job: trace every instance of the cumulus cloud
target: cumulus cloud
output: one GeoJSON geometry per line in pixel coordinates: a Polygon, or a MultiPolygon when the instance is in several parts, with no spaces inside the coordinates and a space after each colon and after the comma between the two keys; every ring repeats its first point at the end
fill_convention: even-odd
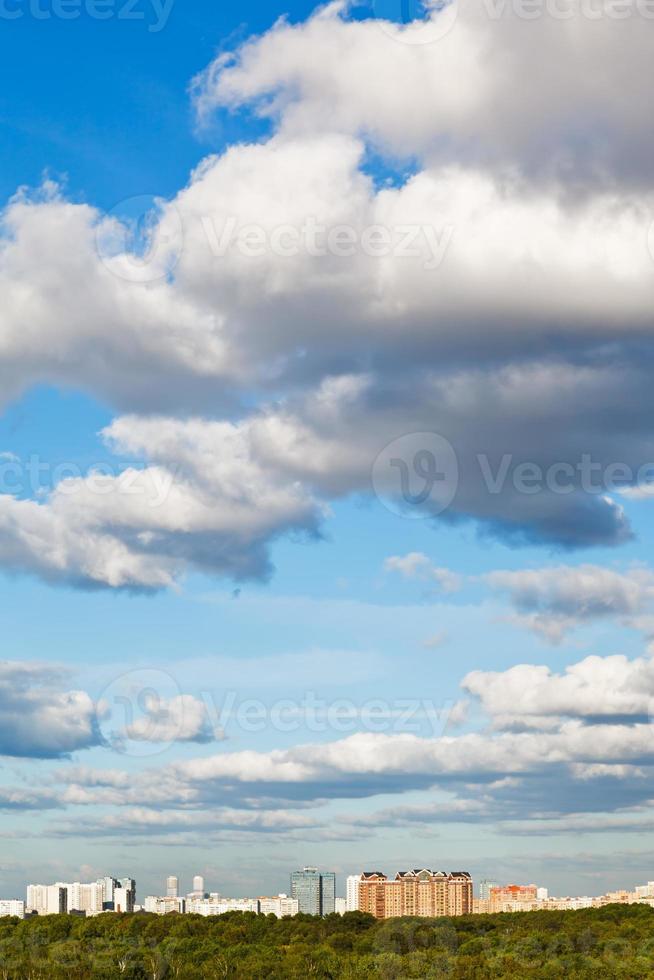
{"type": "MultiPolygon", "coordinates": [[[[368,834],[375,827],[461,822],[491,824],[509,833],[513,825],[525,832],[556,834],[568,815],[584,815],[597,831],[627,829],[621,819],[611,821],[612,813],[636,814],[651,798],[652,753],[650,724],[583,724],[570,720],[554,731],[477,733],[428,739],[403,735],[357,735],[327,744],[311,744],[267,752],[242,751],[177,762],[139,773],[126,773],[125,785],[114,789],[115,779],[105,781],[101,772],[77,769],[60,774],[66,788],[58,796],[59,805],[113,808],[108,815],[79,820],[80,834],[130,835],[125,813],[135,813],[134,836],[146,833],[174,838],[186,834],[189,843],[210,812],[216,816],[206,833],[292,835],[308,833],[313,840],[324,837],[322,806],[329,800],[333,810],[339,801],[371,799],[380,794],[422,793],[424,804],[400,805],[364,817],[368,834]]],[[[348,809],[337,816],[333,839],[351,839],[360,834],[361,821],[348,809]]]]}
{"type": "Polygon", "coordinates": [[[546,180],[553,175],[601,181],[616,174],[635,180],[649,180],[645,164],[652,137],[641,104],[643,86],[652,73],[648,31],[652,19],[646,4],[626,3],[617,18],[614,4],[607,0],[590,9],[582,4],[471,3],[463,1],[433,7],[430,23],[393,24],[376,20],[348,22],[346,3],[332,3],[301,24],[281,20],[263,36],[249,40],[236,53],[220,55],[196,83],[196,103],[202,116],[217,108],[252,106],[259,115],[271,117],[289,134],[316,132],[326,120],[338,132],[364,134],[379,148],[402,158],[413,153],[435,160],[471,159],[497,165],[510,163],[546,180]],[[375,85],[361,85],[362,65],[375,85]],[[520,79],[519,98],[514,87],[520,79]]]}
{"type": "Polygon", "coordinates": [[[404,578],[430,582],[446,593],[457,592],[462,586],[462,577],[448,569],[434,565],[424,553],[414,552],[403,556],[392,556],[386,559],[384,563],[385,570],[398,573],[404,578]]]}
{"type": "Polygon", "coordinates": [[[9,811],[40,811],[62,807],[61,794],[54,790],[47,790],[30,788],[10,787],[2,787],[0,791],[0,810],[9,811]]]}
{"type": "MultiPolygon", "coordinates": [[[[636,170],[652,137],[632,88],[649,73],[649,47],[637,18],[522,21],[504,10],[496,17],[465,3],[453,27],[433,48],[401,43],[414,28],[345,20],[343,7],[335,4],[299,25],[283,23],[212,65],[196,87],[201,109],[250,107],[273,118],[270,139],[236,145],[201,162],[179,193],[160,203],[146,260],[130,251],[127,221],[69,201],[49,183],[36,196],[21,192],[5,208],[0,245],[0,386],[7,399],[40,382],[75,387],[108,401],[119,413],[104,435],[131,463],[99,494],[88,477],[61,482],[43,502],[0,496],[0,565],[87,587],[159,589],[173,585],[190,569],[238,578],[270,575],[270,545],[280,534],[317,533],[332,499],[371,491],[372,466],[391,441],[407,438],[405,465],[410,476],[423,433],[438,432],[450,443],[458,466],[448,509],[429,496],[419,506],[423,517],[477,521],[485,531],[516,543],[545,543],[569,547],[622,544],[633,533],[617,495],[647,484],[654,455],[649,422],[654,406],[648,346],[654,306],[654,266],[647,242],[654,209],[654,190],[636,170]],[[400,146],[419,164],[398,186],[378,184],[369,173],[368,150],[395,153],[400,146]],[[599,474],[590,491],[577,467],[586,456],[599,474]],[[385,87],[352,85],[366,64],[385,87]],[[584,138],[570,139],[580,120],[589,122],[584,138]],[[539,179],[539,160],[552,166],[546,179],[539,179]],[[536,51],[545,75],[530,71],[536,51]],[[537,135],[523,121],[541,119],[537,135]]],[[[401,500],[393,471],[380,490],[401,500]]]]}
{"type": "MultiPolygon", "coordinates": [[[[278,535],[296,532],[317,534],[329,500],[371,490],[371,466],[391,437],[416,432],[402,441],[407,467],[423,446],[423,433],[433,429],[447,430],[458,449],[459,473],[451,503],[442,519],[475,518],[491,531],[517,541],[553,541],[567,546],[621,543],[632,533],[621,507],[605,495],[587,495],[580,488],[571,494],[523,493],[509,482],[500,492],[491,492],[474,450],[482,428],[470,429],[468,413],[484,410],[477,377],[459,377],[455,387],[436,377],[423,378],[407,402],[405,388],[385,387],[367,375],[326,380],[316,392],[258,412],[239,423],[133,416],[119,417],[104,434],[120,453],[143,454],[149,462],[142,470],[127,469],[119,476],[100,483],[92,476],[64,481],[41,503],[5,497],[0,499],[0,555],[8,568],[36,571],[47,579],[117,587],[159,588],[171,584],[190,567],[238,578],[264,577],[270,572],[269,545],[278,535]],[[460,418],[456,403],[462,397],[466,402],[466,418],[460,418]]],[[[403,500],[394,474],[389,469],[376,491],[403,500]]],[[[439,500],[428,497],[414,510],[426,517],[440,514],[439,500]]],[[[501,401],[519,403],[528,388],[526,376],[512,395],[504,389],[501,401]]],[[[520,410],[518,426],[520,443],[529,438],[528,413],[520,410]]],[[[500,398],[500,382],[487,393],[491,399],[500,398]]],[[[552,415],[561,410],[551,389],[552,415]]],[[[488,448],[499,433],[488,431],[488,448]]]]}
{"type": "Polygon", "coordinates": [[[631,660],[619,655],[607,657],[591,656],[566,668],[560,675],[546,666],[521,664],[501,672],[475,671],[468,674],[462,682],[463,689],[478,698],[483,708],[491,717],[496,728],[558,728],[562,718],[582,719],[587,721],[612,720],[648,721],[654,707],[654,661],[650,656],[631,660]]]}
{"type": "MultiPolygon", "coordinates": [[[[61,758],[77,750],[86,749],[99,744],[101,740],[97,724],[95,706],[88,693],[77,690],[62,690],[65,679],[65,672],[44,665],[19,663],[5,661],[0,664],[0,755],[28,758],[61,758]]],[[[5,805],[27,805],[33,797],[37,806],[39,797],[26,791],[5,798],[5,805]]]]}
{"type": "Polygon", "coordinates": [[[156,742],[210,742],[219,737],[211,724],[206,704],[201,700],[190,695],[178,695],[166,701],[153,696],[146,697],[143,707],[143,714],[124,729],[124,736],[129,739],[156,742]]]}
{"type": "MultiPolygon", "coordinates": [[[[377,815],[370,825],[395,826],[442,821],[491,822],[500,827],[533,825],[535,833],[544,832],[539,820],[558,834],[557,821],[586,813],[600,831],[605,816],[607,831],[620,828],[610,814],[623,813],[633,816],[651,800],[654,768],[651,711],[654,695],[653,658],[589,657],[557,673],[547,667],[522,664],[501,672],[475,671],[464,677],[461,687],[479,707],[482,715],[466,716],[463,701],[453,709],[464,731],[429,737],[391,731],[384,733],[358,732],[347,737],[262,751],[251,749],[224,750],[200,757],[179,759],[140,770],[102,769],[70,765],[48,778],[46,787],[4,787],[0,805],[7,808],[65,807],[89,811],[79,830],[90,835],[124,833],[126,811],[134,815],[134,834],[191,834],[211,811],[216,833],[323,833],[325,820],[319,812],[326,802],[370,799],[381,794],[423,794],[421,803],[400,804],[377,815]]],[[[182,697],[160,705],[152,714],[155,730],[141,730],[139,721],[129,737],[206,741],[210,734],[199,703],[182,697]]],[[[344,834],[357,831],[357,819],[345,811],[338,819],[344,834]]]]}
{"type": "Polygon", "coordinates": [[[200,424],[123,418],[107,432],[127,449],[149,438],[142,450],[164,463],[139,469],[126,467],[115,477],[94,474],[62,481],[42,503],[0,495],[0,561],[11,570],[35,572],[47,580],[96,587],[155,589],[171,586],[189,566],[234,577],[266,577],[271,569],[267,545],[279,534],[289,530],[313,533],[319,521],[320,507],[299,484],[265,472],[248,448],[248,432],[228,423],[200,424]],[[129,445],[126,433],[132,427],[129,445]]]}
{"type": "Polygon", "coordinates": [[[614,617],[637,623],[641,615],[650,608],[654,597],[654,576],[648,568],[635,568],[623,573],[591,564],[563,566],[515,571],[494,571],[485,577],[491,588],[507,593],[517,612],[515,621],[537,632],[552,642],[560,642],[568,631],[581,624],[609,617],[614,617]]]}
{"type": "MultiPolygon", "coordinates": [[[[382,734],[360,733],[326,744],[308,744],[264,752],[246,750],[175,762],[159,770],[140,774],[120,797],[122,804],[137,803],[169,807],[178,805],[197,806],[239,801],[255,807],[273,799],[279,801],[365,798],[382,792],[400,793],[418,789],[476,784],[506,790],[505,777],[533,776],[567,769],[570,778],[579,779],[579,771],[568,768],[573,765],[652,765],[651,725],[640,722],[630,725],[600,724],[584,725],[577,721],[566,721],[554,732],[502,732],[489,736],[481,731],[429,739],[407,734],[382,734]]],[[[109,803],[120,798],[114,790],[97,785],[99,781],[92,773],[77,774],[69,781],[65,799],[72,801],[76,792],[80,792],[79,802],[109,803]]]]}
{"type": "Polygon", "coordinates": [[[154,289],[131,281],[110,268],[99,255],[97,236],[111,219],[88,206],[66,202],[57,187],[48,183],[38,195],[18,194],[2,214],[2,237],[0,241],[0,284],[5,300],[0,320],[0,375],[4,399],[36,382],[47,381],[71,385],[118,403],[148,405],[150,388],[156,387],[159,399],[164,399],[167,384],[175,389],[175,401],[184,400],[182,389],[197,390],[204,378],[218,375],[223,357],[214,322],[186,302],[176,290],[159,281],[154,289]]]}
{"type": "Polygon", "coordinates": [[[246,837],[261,834],[287,833],[295,831],[316,831],[319,825],[314,817],[291,811],[279,810],[261,811],[221,808],[203,812],[171,809],[164,811],[142,807],[129,806],[123,811],[92,819],[83,819],[70,828],[59,826],[55,832],[55,836],[77,836],[80,832],[83,836],[98,837],[164,837],[176,836],[184,832],[202,833],[203,838],[212,837],[226,831],[238,832],[246,837]]]}

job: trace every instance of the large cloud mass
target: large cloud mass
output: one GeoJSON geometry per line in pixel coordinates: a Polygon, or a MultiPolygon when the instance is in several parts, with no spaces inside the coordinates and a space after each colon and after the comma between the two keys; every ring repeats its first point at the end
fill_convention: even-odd
{"type": "MultiPolygon", "coordinates": [[[[388,444],[405,437],[402,461],[410,475],[424,450],[419,433],[438,433],[450,442],[457,467],[445,500],[428,495],[415,505],[426,516],[473,520],[509,540],[570,546],[619,545],[633,534],[616,494],[650,483],[654,472],[650,338],[654,306],[654,263],[648,244],[654,194],[647,168],[651,132],[638,96],[652,73],[642,4],[620,19],[608,5],[598,15],[519,17],[514,6],[460,4],[452,27],[430,46],[409,43],[423,26],[349,21],[342,5],[332,5],[298,26],[282,22],[227,57],[221,56],[196,83],[196,99],[203,114],[246,107],[270,117],[272,134],[262,142],[237,144],[203,161],[177,196],[160,203],[160,220],[144,256],[130,251],[126,223],[87,206],[70,203],[50,184],[34,197],[22,192],[5,208],[0,255],[0,382],[6,399],[41,381],[74,386],[110,401],[119,414],[106,433],[126,471],[99,491],[91,479],[70,480],[41,501],[0,497],[0,562],[7,567],[82,585],[153,589],[170,585],[190,567],[238,578],[270,574],[269,544],[282,533],[317,533],[330,499],[371,490],[373,465],[388,444]],[[411,173],[385,182],[370,161],[374,156],[411,158],[411,173]]],[[[398,470],[387,470],[377,494],[399,498],[398,470]]]]}

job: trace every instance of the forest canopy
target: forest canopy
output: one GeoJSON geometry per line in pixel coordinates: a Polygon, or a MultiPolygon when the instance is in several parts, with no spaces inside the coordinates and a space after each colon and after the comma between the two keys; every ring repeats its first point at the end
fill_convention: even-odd
{"type": "Polygon", "coordinates": [[[273,980],[285,978],[328,980],[396,980],[450,977],[456,980],[496,978],[623,978],[633,980],[654,976],[654,910],[644,905],[613,905],[598,909],[562,912],[534,912],[433,919],[407,918],[378,921],[360,912],[318,918],[302,915],[287,919],[237,912],[210,918],[189,915],[105,914],[92,918],[61,915],[27,919],[0,919],[0,980],[173,980],[273,980]]]}

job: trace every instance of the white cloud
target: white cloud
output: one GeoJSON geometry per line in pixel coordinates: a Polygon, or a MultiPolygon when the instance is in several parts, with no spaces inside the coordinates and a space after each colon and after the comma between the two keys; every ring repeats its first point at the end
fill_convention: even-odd
{"type": "Polygon", "coordinates": [[[178,695],[166,701],[153,696],[146,698],[143,707],[143,714],[126,727],[124,732],[125,738],[153,742],[210,742],[220,737],[211,724],[206,704],[201,700],[190,695],[178,695]]]}
{"type": "Polygon", "coordinates": [[[462,585],[462,577],[448,569],[434,565],[427,556],[422,553],[414,552],[403,556],[395,556],[387,558],[384,563],[385,570],[398,573],[405,578],[431,582],[444,592],[449,593],[458,591],[462,585]]]}
{"type": "Polygon", "coordinates": [[[650,717],[654,705],[654,659],[647,657],[630,660],[620,655],[606,657],[591,656],[569,666],[560,675],[543,666],[522,664],[501,672],[473,671],[463,679],[462,688],[480,700],[482,706],[498,728],[519,727],[556,729],[564,717],[591,720],[631,717],[636,720],[650,717]]]}
{"type": "Polygon", "coordinates": [[[591,564],[514,571],[496,571],[484,576],[490,587],[507,593],[518,614],[512,620],[539,633],[552,642],[560,642],[568,631],[581,624],[609,617],[616,617],[631,620],[650,609],[654,598],[654,576],[648,568],[634,568],[624,573],[591,564]]]}
{"type": "Polygon", "coordinates": [[[442,19],[450,29],[433,44],[411,44],[430,33],[420,22],[406,26],[373,20],[348,22],[342,17],[347,8],[333,3],[302,24],[291,24],[283,19],[262,37],[249,40],[233,56],[222,54],[197,81],[196,98],[201,115],[217,107],[253,106],[258,114],[278,119],[285,134],[312,133],[322,128],[326,119],[335,131],[366,134],[376,146],[403,158],[415,153],[435,159],[470,159],[515,164],[532,173],[600,180],[615,172],[646,180],[645,161],[652,148],[646,115],[642,110],[642,93],[652,71],[645,5],[631,3],[617,20],[611,2],[597,4],[591,16],[582,4],[569,5],[563,17],[551,12],[554,5],[529,6],[528,17],[520,17],[520,4],[458,2],[453,26],[448,11],[432,13],[436,36],[442,19]]]}
{"type": "MultiPolygon", "coordinates": [[[[25,664],[5,661],[0,663],[0,755],[29,758],[58,758],[99,744],[101,740],[97,727],[95,705],[87,693],[77,690],[61,690],[66,676],[64,671],[41,664],[25,664]]],[[[19,793],[14,801],[29,802],[29,798],[19,793]]]]}
{"type": "MultiPolygon", "coordinates": [[[[201,162],[184,188],[162,205],[151,282],[133,282],[134,256],[124,251],[124,228],[113,215],[67,201],[50,183],[34,198],[22,192],[7,205],[0,248],[0,387],[8,399],[38,382],[71,386],[108,401],[121,413],[105,433],[117,448],[148,462],[95,493],[88,479],[66,481],[41,503],[0,496],[0,565],[62,583],[152,589],[173,585],[189,568],[237,578],[270,574],[270,542],[286,532],[316,532],[330,499],[371,490],[372,463],[391,441],[411,433],[438,432],[451,442],[459,463],[458,490],[446,518],[470,518],[511,541],[571,545],[622,544],[631,534],[625,512],[603,488],[587,494],[577,481],[565,495],[547,487],[535,495],[521,492],[511,479],[497,492],[488,489],[478,455],[495,471],[505,456],[544,467],[575,464],[588,454],[604,469],[618,460],[634,470],[617,491],[642,482],[636,473],[650,453],[651,373],[643,349],[652,329],[654,274],[646,237],[654,211],[654,190],[632,175],[652,135],[635,93],[652,69],[641,22],[614,20],[528,23],[508,15],[496,20],[466,4],[452,30],[431,49],[401,43],[401,28],[369,22],[346,23],[336,5],[296,27],[283,23],[210,68],[199,88],[202,107],[250,105],[275,117],[274,132],[266,142],[236,145],[201,162]],[[376,186],[366,169],[371,145],[420,157],[419,169],[399,186],[376,186]],[[355,233],[353,253],[312,247],[306,225],[355,233]],[[372,228],[389,237],[390,251],[376,256],[361,244],[372,228]],[[533,181],[537,160],[552,162],[560,179],[533,181]],[[589,148],[613,179],[601,180],[584,155],[589,148]],[[244,254],[248,230],[265,243],[258,255],[244,254]],[[593,129],[570,146],[569,132],[587,118],[593,129]],[[545,74],[530,71],[536,52],[545,74]],[[376,84],[357,84],[363,69],[376,84]],[[159,504],[161,482],[172,485],[159,504]],[[597,132],[607,149],[598,156],[597,132]],[[107,240],[120,250],[107,256],[107,240]]],[[[550,617],[543,628],[553,635],[567,624],[550,617]]]]}
{"type": "Polygon", "coordinates": [[[42,503],[0,495],[0,561],[10,569],[35,572],[50,581],[65,581],[83,585],[154,589],[169,586],[190,566],[237,577],[264,577],[271,569],[266,549],[270,540],[286,530],[313,531],[321,510],[299,483],[286,480],[262,468],[250,449],[248,429],[226,423],[183,423],[172,420],[142,420],[136,417],[119,419],[106,434],[128,451],[136,445],[164,464],[139,469],[125,468],[117,477],[91,475],[62,481],[42,503]]]}
{"type": "MultiPolygon", "coordinates": [[[[426,804],[415,809],[396,808],[379,823],[413,823],[432,819],[529,823],[544,818],[553,820],[577,813],[604,814],[637,808],[650,801],[654,756],[650,715],[654,692],[654,660],[644,657],[631,661],[618,657],[589,657],[557,674],[546,667],[519,665],[502,672],[475,671],[464,678],[461,687],[477,701],[491,725],[427,738],[412,734],[359,732],[333,741],[307,743],[264,751],[244,749],[172,761],[160,766],[126,772],[75,766],[60,770],[46,788],[26,797],[22,787],[7,790],[5,804],[26,807],[36,805],[39,792],[48,806],[110,808],[99,824],[93,811],[86,824],[90,835],[123,823],[125,808],[136,808],[137,835],[149,827],[163,834],[191,831],[194,815],[215,811],[218,829],[228,829],[243,814],[241,830],[274,833],[310,827],[314,817],[302,811],[340,800],[364,799],[383,794],[429,793],[426,804]],[[285,815],[299,814],[292,827],[285,815]]],[[[181,714],[180,704],[165,703],[154,715],[158,739],[181,738],[179,721],[185,722],[184,737],[202,739],[206,718],[193,698],[181,714]]],[[[455,723],[471,726],[464,701],[454,705],[455,723]]],[[[152,731],[131,733],[153,737],[152,731]]]]}

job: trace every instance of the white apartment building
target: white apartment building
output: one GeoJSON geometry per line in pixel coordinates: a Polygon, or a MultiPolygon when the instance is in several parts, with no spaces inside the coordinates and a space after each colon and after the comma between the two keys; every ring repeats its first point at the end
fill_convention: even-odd
{"type": "Polygon", "coordinates": [[[122,886],[114,889],[114,911],[120,913],[130,913],[134,911],[134,893],[131,887],[124,887],[122,886]]]}
{"type": "Polygon", "coordinates": [[[349,875],[346,880],[346,911],[355,911],[359,909],[359,893],[360,875],[349,875]]]}
{"type": "Polygon", "coordinates": [[[279,918],[297,915],[299,911],[299,901],[290,897],[287,894],[281,893],[277,896],[271,897],[260,897],[258,900],[260,914],[273,914],[279,918]]]}
{"type": "Polygon", "coordinates": [[[335,899],[335,913],[341,915],[345,914],[347,910],[347,898],[337,897],[335,899]]]}
{"type": "Polygon", "coordinates": [[[25,912],[25,903],[21,900],[0,900],[0,917],[17,917],[23,920],[25,912]]]}
{"type": "Polygon", "coordinates": [[[186,911],[191,914],[197,914],[205,916],[221,915],[231,911],[252,912],[259,913],[259,899],[230,899],[211,896],[207,899],[188,899],[187,904],[186,911]]]}
{"type": "Polygon", "coordinates": [[[97,880],[97,884],[101,886],[103,891],[103,905],[111,907],[114,897],[114,888],[118,886],[118,881],[111,876],[105,876],[97,880]]]}
{"type": "Polygon", "coordinates": [[[27,886],[27,891],[25,907],[29,911],[36,912],[40,915],[57,914],[64,914],[68,911],[67,904],[67,889],[58,884],[50,885],[31,884],[27,886]]]}
{"type": "Polygon", "coordinates": [[[147,896],[143,907],[145,912],[149,912],[160,915],[172,913],[184,913],[186,904],[185,899],[181,897],[167,896],[147,896]]]}
{"type": "Polygon", "coordinates": [[[104,891],[102,884],[97,882],[89,883],[74,882],[70,883],[58,882],[54,886],[65,889],[67,896],[67,911],[78,911],[94,914],[103,911],[104,891]]]}

